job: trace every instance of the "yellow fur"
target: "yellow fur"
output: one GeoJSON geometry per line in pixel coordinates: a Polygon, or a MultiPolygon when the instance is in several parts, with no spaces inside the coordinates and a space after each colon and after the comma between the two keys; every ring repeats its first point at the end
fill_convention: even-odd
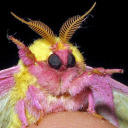
{"type": "Polygon", "coordinates": [[[76,46],[73,46],[70,42],[69,44],[70,48],[72,51],[72,53],[75,57],[76,62],[78,62],[84,64],[84,59],[82,55],[76,46]]]}
{"type": "Polygon", "coordinates": [[[31,51],[35,56],[38,62],[39,61],[43,61],[47,60],[47,59],[52,52],[50,49],[51,45],[52,44],[47,41],[48,40],[42,39],[37,39],[39,40],[35,40],[34,42],[29,48],[31,51]]]}
{"type": "MultiPolygon", "coordinates": [[[[35,56],[38,61],[43,61],[47,60],[50,54],[52,54],[51,45],[51,43],[44,39],[39,39],[35,41],[34,42],[29,48],[31,51],[35,56]]],[[[72,54],[75,56],[76,62],[84,63],[84,59],[82,55],[78,49],[77,48],[77,47],[72,45],[71,43],[67,42],[68,46],[69,44],[71,51],[72,49],[72,54]]],[[[57,47],[60,49],[66,49],[62,46],[64,45],[62,44],[59,37],[57,37],[56,39],[55,37],[56,44],[57,42],[59,46],[57,47]]]]}
{"type": "Polygon", "coordinates": [[[8,106],[11,110],[10,115],[11,116],[9,126],[8,128],[15,128],[13,127],[18,128],[20,125],[21,127],[21,122],[18,117],[15,111],[15,107],[14,107],[18,100],[19,101],[21,99],[23,99],[26,95],[26,93],[28,89],[29,85],[33,85],[35,86],[37,85],[36,80],[36,78],[29,73],[27,68],[23,65],[21,61],[19,62],[20,68],[20,72],[16,74],[15,74],[14,78],[15,76],[15,87],[13,88],[11,93],[10,96],[11,101],[8,106]]]}

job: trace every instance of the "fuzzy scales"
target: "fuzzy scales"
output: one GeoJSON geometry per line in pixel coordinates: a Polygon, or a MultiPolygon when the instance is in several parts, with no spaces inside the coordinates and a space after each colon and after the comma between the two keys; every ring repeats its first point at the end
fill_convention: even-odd
{"type": "MultiPolygon", "coordinates": [[[[127,102],[128,104],[128,87],[111,78],[112,73],[121,73],[124,71],[121,69],[115,69],[93,68],[85,65],[84,59],[77,47],[73,45],[68,41],[71,37],[71,32],[74,33],[85,18],[85,13],[82,17],[78,16],[74,18],[70,18],[62,27],[60,33],[60,37],[54,37],[53,33],[48,27],[38,22],[33,21],[27,22],[12,13],[16,18],[25,23],[44,38],[36,40],[30,47],[25,46],[23,43],[11,36],[7,37],[16,44],[19,50],[19,57],[20,59],[18,65],[11,68],[0,71],[0,128],[25,128],[33,123],[37,123],[46,115],[52,113],[63,111],[78,111],[80,110],[89,112],[91,114],[97,113],[103,116],[107,120],[116,126],[120,128],[128,128],[128,118],[126,113],[128,113],[127,102]]],[[[87,13],[87,14],[91,11],[94,6],[87,13]]]]}

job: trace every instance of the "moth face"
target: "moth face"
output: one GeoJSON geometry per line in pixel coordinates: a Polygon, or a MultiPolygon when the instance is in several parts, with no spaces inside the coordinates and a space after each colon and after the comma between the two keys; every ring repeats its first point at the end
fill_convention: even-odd
{"type": "Polygon", "coordinates": [[[52,46],[45,42],[45,40],[36,40],[29,48],[36,58],[37,62],[37,65],[32,66],[29,67],[29,71],[37,78],[38,82],[38,83],[41,87],[42,88],[47,91],[51,94],[54,95],[58,95],[69,94],[68,89],[69,89],[71,85],[70,82],[81,74],[85,71],[85,65],[83,57],[79,50],[76,47],[69,43],[67,44],[66,45],[60,42],[58,44],[58,39],[56,44],[52,46]]]}
{"type": "Polygon", "coordinates": [[[71,51],[70,51],[66,49],[67,50],[61,50],[57,51],[50,55],[48,59],[48,63],[51,68],[56,69],[61,71],[65,70],[70,67],[74,67],[76,65],[76,61],[74,56],[71,51]]]}
{"type": "Polygon", "coordinates": [[[42,39],[39,39],[35,41],[34,42],[29,48],[34,55],[37,61],[42,62],[46,62],[46,60],[51,67],[52,68],[56,69],[60,69],[61,66],[66,66],[66,68],[68,67],[72,67],[79,63],[79,64],[84,65],[84,58],[76,46],[74,46],[70,43],[68,41],[68,45],[67,43],[62,43],[60,40],[60,38],[56,38],[56,44],[52,45],[47,41],[42,39]],[[57,66],[54,66],[55,65],[57,66]]]}

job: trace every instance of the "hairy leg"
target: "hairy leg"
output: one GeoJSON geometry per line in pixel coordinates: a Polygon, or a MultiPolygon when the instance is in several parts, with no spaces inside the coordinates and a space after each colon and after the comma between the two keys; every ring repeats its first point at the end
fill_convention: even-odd
{"type": "Polygon", "coordinates": [[[27,118],[25,112],[25,101],[22,99],[18,101],[16,107],[17,113],[18,115],[20,120],[21,120],[23,128],[24,127],[28,125],[28,123],[27,118]]]}
{"type": "Polygon", "coordinates": [[[95,113],[95,104],[93,94],[91,90],[89,88],[88,91],[89,89],[88,94],[88,107],[87,111],[90,113],[95,113]]]}

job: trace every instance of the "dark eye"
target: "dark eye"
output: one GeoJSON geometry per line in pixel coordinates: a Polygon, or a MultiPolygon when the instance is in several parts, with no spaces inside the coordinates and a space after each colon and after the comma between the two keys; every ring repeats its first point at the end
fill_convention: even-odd
{"type": "Polygon", "coordinates": [[[49,56],[48,61],[48,62],[50,66],[51,67],[55,69],[59,69],[61,66],[61,61],[59,57],[55,54],[53,54],[49,56]]]}
{"type": "Polygon", "coordinates": [[[76,63],[75,58],[73,54],[69,53],[68,58],[68,62],[67,67],[74,67],[76,63]]]}

